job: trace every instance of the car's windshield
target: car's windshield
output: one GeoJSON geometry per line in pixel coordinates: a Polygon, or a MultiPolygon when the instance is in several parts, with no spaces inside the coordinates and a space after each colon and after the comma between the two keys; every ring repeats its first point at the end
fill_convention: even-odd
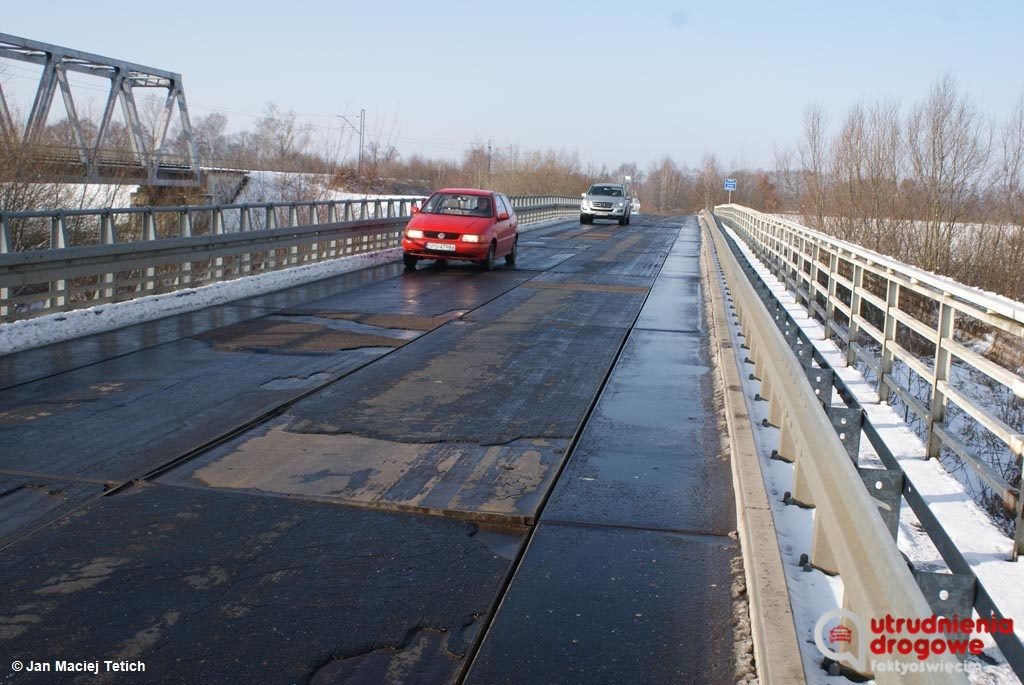
{"type": "Polygon", "coordinates": [[[492,216],[492,203],[489,197],[476,195],[452,193],[436,193],[424,203],[421,209],[422,213],[467,216],[488,217],[492,216]]]}
{"type": "Polygon", "coordinates": [[[616,197],[620,197],[623,195],[622,188],[618,186],[596,185],[591,187],[588,193],[590,195],[600,195],[616,197]]]}

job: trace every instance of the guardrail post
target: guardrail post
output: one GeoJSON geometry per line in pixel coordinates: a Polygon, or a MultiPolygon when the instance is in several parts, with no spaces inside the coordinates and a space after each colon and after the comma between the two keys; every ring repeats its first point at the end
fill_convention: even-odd
{"type": "Polygon", "coordinates": [[[888,398],[889,393],[884,377],[892,372],[893,351],[891,345],[895,340],[897,321],[893,313],[898,309],[900,292],[900,285],[892,279],[887,279],[886,286],[886,307],[883,331],[883,342],[881,351],[877,384],[877,393],[879,402],[885,402],[888,398]]]}
{"type": "MultiPolygon", "coordinates": [[[[101,244],[106,245],[113,245],[116,241],[116,233],[112,213],[108,208],[103,213],[101,217],[101,244]]],[[[106,273],[101,278],[101,283],[102,287],[97,290],[97,299],[104,301],[112,301],[116,291],[116,274],[112,273],[106,273]]]]}
{"type": "Polygon", "coordinates": [[[935,340],[935,350],[929,409],[930,413],[927,434],[927,458],[935,458],[939,456],[942,444],[941,438],[934,429],[936,424],[941,424],[944,419],[946,400],[946,396],[942,386],[947,382],[951,365],[951,356],[945,345],[946,340],[952,340],[954,328],[955,311],[948,303],[949,295],[944,293],[944,299],[940,303],[937,336],[935,340]]]}
{"type": "Polygon", "coordinates": [[[853,263],[853,273],[852,286],[850,300],[850,317],[848,323],[846,340],[847,346],[847,362],[848,366],[854,366],[857,358],[854,345],[859,335],[859,327],[855,319],[860,313],[861,296],[860,291],[863,286],[863,279],[864,267],[856,263],[853,263]]]}
{"type": "Polygon", "coordinates": [[[839,574],[839,569],[823,523],[820,521],[822,514],[816,511],[814,519],[812,534],[812,543],[810,553],[810,559],[813,566],[823,572],[834,576],[839,574]]]}
{"type": "MultiPolygon", "coordinates": [[[[51,226],[50,249],[64,249],[67,245],[67,235],[65,214],[61,211],[58,215],[51,217],[51,226]]],[[[47,304],[47,308],[64,308],[67,304],[67,282],[64,278],[50,282],[49,287],[50,300],[47,304]]]]}
{"type": "Polygon", "coordinates": [[[794,441],[794,452],[793,459],[794,463],[792,499],[796,502],[803,506],[810,507],[815,507],[814,496],[809,483],[805,472],[806,466],[800,463],[808,458],[801,443],[794,441]]]}

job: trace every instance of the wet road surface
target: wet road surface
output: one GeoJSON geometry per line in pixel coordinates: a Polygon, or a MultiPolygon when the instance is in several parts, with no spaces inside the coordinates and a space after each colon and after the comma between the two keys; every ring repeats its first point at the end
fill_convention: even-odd
{"type": "Polygon", "coordinates": [[[468,266],[426,267],[408,275],[390,265],[0,359],[0,584],[0,655],[23,659],[142,659],[148,672],[132,682],[503,682],[716,680],[731,673],[729,573],[736,549],[729,465],[721,458],[704,341],[696,220],[637,217],[632,226],[560,224],[523,234],[518,265],[483,274],[468,266]]]}

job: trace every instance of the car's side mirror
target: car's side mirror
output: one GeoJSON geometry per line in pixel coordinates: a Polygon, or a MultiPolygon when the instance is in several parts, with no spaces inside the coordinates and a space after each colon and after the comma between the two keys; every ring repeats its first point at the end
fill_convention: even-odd
{"type": "Polygon", "coordinates": [[[414,215],[420,213],[420,207],[414,204],[413,204],[411,208],[411,213],[414,215]]]}
{"type": "Polygon", "coordinates": [[[507,220],[511,217],[510,216],[508,212],[500,212],[497,216],[497,220],[502,221],[507,220]]]}
{"type": "Polygon", "coordinates": [[[586,198],[587,196],[587,194],[586,193],[582,193],[580,194],[582,198],[586,198]]]}

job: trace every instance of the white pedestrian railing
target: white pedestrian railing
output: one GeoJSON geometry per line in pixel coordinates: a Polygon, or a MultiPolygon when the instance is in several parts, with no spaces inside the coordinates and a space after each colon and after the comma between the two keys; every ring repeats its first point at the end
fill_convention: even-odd
{"type": "Polygon", "coordinates": [[[846,349],[849,364],[859,360],[869,367],[876,377],[879,400],[887,400],[892,392],[925,426],[926,457],[938,457],[943,447],[953,451],[1002,502],[1015,521],[1014,558],[1024,551],[1024,523],[1019,481],[1024,442],[1021,425],[1011,425],[956,383],[950,372],[955,361],[1005,389],[1005,397],[1024,398],[1024,379],[1017,368],[1008,368],[970,349],[962,334],[983,329],[1012,340],[1011,349],[1024,349],[1024,304],[972,288],[778,217],[737,205],[716,206],[714,214],[731,226],[824,327],[846,349]],[[999,441],[1012,462],[997,470],[948,425],[951,404],[999,441]],[[929,386],[926,393],[914,392],[906,379],[892,374],[898,360],[929,386]],[[907,348],[917,342],[932,351],[928,360],[907,348]]]}

